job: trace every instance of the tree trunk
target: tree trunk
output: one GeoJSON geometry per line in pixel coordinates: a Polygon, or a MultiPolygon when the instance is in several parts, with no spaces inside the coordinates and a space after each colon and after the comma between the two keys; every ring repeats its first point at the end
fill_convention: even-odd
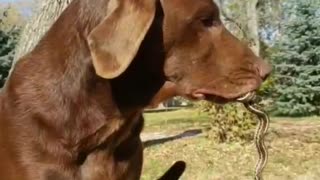
{"type": "Polygon", "coordinates": [[[14,60],[11,71],[14,67],[14,64],[18,61],[20,57],[24,56],[27,53],[33,49],[38,42],[51,26],[71,1],[72,0],[43,0],[41,6],[39,6],[36,13],[33,17],[28,23],[25,27],[20,38],[18,45],[16,49],[14,60]]]}
{"type": "Polygon", "coordinates": [[[250,38],[249,43],[250,41],[250,47],[254,52],[256,55],[260,55],[260,45],[259,26],[259,21],[258,4],[259,0],[251,0],[246,3],[247,15],[248,18],[247,27],[249,33],[250,38]]]}
{"type": "Polygon", "coordinates": [[[231,0],[228,1],[224,0],[214,0],[220,8],[221,15],[223,20],[225,20],[227,28],[241,39],[243,39],[248,42],[250,47],[254,52],[255,54],[260,55],[260,51],[259,20],[259,10],[258,8],[259,0],[249,0],[245,1],[231,0]],[[232,5],[238,7],[236,13],[234,8],[230,8],[232,5]],[[232,9],[232,13],[230,9],[232,9]]]}

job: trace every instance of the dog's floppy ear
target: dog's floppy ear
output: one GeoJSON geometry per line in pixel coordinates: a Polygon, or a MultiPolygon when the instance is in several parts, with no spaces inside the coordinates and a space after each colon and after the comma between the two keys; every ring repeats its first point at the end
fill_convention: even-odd
{"type": "Polygon", "coordinates": [[[168,171],[160,178],[157,180],[178,180],[182,175],[186,168],[186,163],[183,161],[178,161],[173,164],[175,165],[172,165],[168,171]]]}
{"type": "Polygon", "coordinates": [[[112,79],[117,77],[123,73],[129,66],[136,55],[144,38],[148,31],[154,19],[156,8],[156,4],[154,0],[109,0],[108,10],[111,11],[99,25],[91,31],[88,37],[88,42],[95,70],[98,75],[106,79],[112,79]]]}

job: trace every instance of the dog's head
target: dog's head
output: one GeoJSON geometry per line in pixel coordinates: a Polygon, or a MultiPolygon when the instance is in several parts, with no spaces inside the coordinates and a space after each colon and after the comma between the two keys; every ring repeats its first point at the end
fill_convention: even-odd
{"type": "Polygon", "coordinates": [[[164,57],[163,64],[162,71],[167,80],[173,82],[177,88],[177,92],[181,95],[197,99],[205,99],[213,101],[230,101],[258,88],[271,71],[271,67],[254,54],[246,45],[242,43],[225,28],[219,16],[219,10],[212,0],[162,0],[158,1],[154,0],[110,0],[108,7],[108,14],[105,18],[89,35],[88,40],[96,73],[103,78],[110,79],[116,78],[125,72],[137,54],[140,47],[156,16],[157,6],[161,6],[162,14],[161,32],[164,57]]]}

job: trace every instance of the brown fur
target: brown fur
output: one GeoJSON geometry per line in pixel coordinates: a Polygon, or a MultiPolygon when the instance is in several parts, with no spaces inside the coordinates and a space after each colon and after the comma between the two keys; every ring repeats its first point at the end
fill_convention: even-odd
{"type": "MultiPolygon", "coordinates": [[[[19,61],[0,96],[0,178],[6,180],[130,180],[139,179],[142,166],[142,144],[139,136],[143,126],[142,110],[162,92],[161,88],[167,81],[174,84],[174,93],[165,96],[180,95],[194,99],[203,99],[219,102],[227,102],[259,87],[262,81],[270,72],[270,67],[252,53],[249,48],[241,43],[225,29],[219,18],[219,10],[211,0],[74,0],[33,50],[19,61]]],[[[169,173],[176,169],[184,170],[184,168],[173,168],[164,177],[177,180],[181,172],[169,173]]]]}

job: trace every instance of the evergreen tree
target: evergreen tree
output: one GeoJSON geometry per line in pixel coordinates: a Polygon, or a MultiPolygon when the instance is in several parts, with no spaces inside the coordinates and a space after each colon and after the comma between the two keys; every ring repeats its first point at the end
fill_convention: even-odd
{"type": "Polygon", "coordinates": [[[14,49],[17,43],[17,39],[20,31],[17,29],[13,29],[12,31],[6,32],[2,30],[0,30],[0,89],[4,84],[5,80],[8,75],[14,56],[14,49]]]}
{"type": "Polygon", "coordinates": [[[19,24],[19,17],[20,17],[18,13],[15,8],[9,7],[3,10],[0,10],[0,89],[4,84],[5,80],[8,75],[9,72],[14,58],[14,50],[17,44],[17,43],[21,28],[21,24],[19,24]]]}
{"type": "Polygon", "coordinates": [[[276,86],[277,94],[277,100],[275,104],[275,112],[277,115],[294,116],[301,116],[320,115],[320,0],[291,0],[286,6],[285,12],[287,12],[283,26],[282,33],[282,38],[277,42],[276,47],[277,51],[272,58],[276,66],[278,85],[276,86]]]}

